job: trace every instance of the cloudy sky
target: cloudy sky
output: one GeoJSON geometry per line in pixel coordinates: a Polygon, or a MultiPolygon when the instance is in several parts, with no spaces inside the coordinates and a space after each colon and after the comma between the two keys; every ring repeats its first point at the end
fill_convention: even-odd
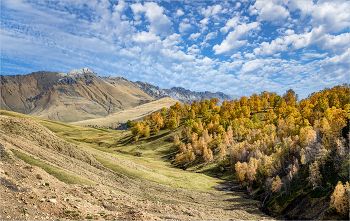
{"type": "Polygon", "coordinates": [[[35,1],[31,2],[17,1],[1,1],[1,75],[24,74],[42,70],[66,73],[71,70],[87,67],[101,76],[122,76],[133,81],[144,81],[163,88],[179,86],[196,91],[222,92],[242,96],[261,92],[265,90],[282,94],[291,87],[303,98],[315,91],[349,82],[349,58],[350,46],[349,19],[350,6],[349,1],[199,1],[160,1],[156,2],[136,1],[35,1]]]}

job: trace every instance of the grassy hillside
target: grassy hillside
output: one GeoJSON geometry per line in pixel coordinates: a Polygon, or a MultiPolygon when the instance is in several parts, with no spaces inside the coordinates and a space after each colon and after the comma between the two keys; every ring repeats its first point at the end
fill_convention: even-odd
{"type": "Polygon", "coordinates": [[[84,126],[91,125],[99,127],[111,127],[117,124],[124,123],[125,123],[129,120],[133,121],[134,120],[139,120],[148,115],[154,112],[158,111],[164,107],[168,108],[176,103],[177,101],[171,98],[167,97],[166,98],[162,98],[136,107],[118,112],[110,115],[106,117],[86,120],[74,122],[72,122],[73,125],[77,125],[84,126]]]}
{"type": "MultiPolygon", "coordinates": [[[[63,123],[7,111],[1,111],[3,127],[1,129],[1,144],[9,158],[3,161],[2,181],[2,187],[8,190],[5,196],[8,203],[13,199],[12,190],[7,188],[12,183],[17,184],[22,188],[35,188],[35,194],[22,194],[22,199],[32,204],[27,207],[30,219],[35,219],[34,204],[38,213],[51,210],[51,216],[56,219],[60,218],[83,219],[87,217],[97,218],[101,214],[112,219],[153,219],[165,219],[168,215],[176,219],[260,219],[269,217],[258,210],[257,201],[245,199],[243,193],[237,193],[217,191],[214,187],[224,181],[206,175],[183,170],[172,166],[169,161],[164,160],[169,150],[171,132],[163,130],[161,136],[155,136],[134,142],[130,131],[123,132],[114,130],[87,128],[63,123]],[[56,208],[50,207],[50,203],[41,198],[54,195],[58,203],[56,208]],[[139,156],[135,156],[133,148],[141,144],[145,145],[144,153],[139,156]],[[67,186],[59,180],[69,183],[99,184],[95,187],[83,186],[67,186]],[[77,152],[94,157],[86,162],[78,157],[77,152]],[[65,193],[69,194],[70,201],[67,203],[65,193]],[[44,182],[44,185],[36,186],[36,182],[44,182]],[[45,142],[52,141],[52,147],[45,142]],[[43,140],[39,140],[43,130],[43,140]],[[35,168],[26,170],[22,168],[35,168]],[[154,146],[160,146],[159,150],[154,146]]],[[[23,219],[26,213],[21,214],[8,204],[2,204],[2,208],[18,215],[16,219],[23,219]]],[[[2,209],[1,216],[6,215],[2,209]]]]}

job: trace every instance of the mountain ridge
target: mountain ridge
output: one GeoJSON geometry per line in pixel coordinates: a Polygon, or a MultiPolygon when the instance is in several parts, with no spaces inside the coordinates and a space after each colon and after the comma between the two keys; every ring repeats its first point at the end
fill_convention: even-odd
{"type": "Polygon", "coordinates": [[[157,86],[152,85],[146,82],[136,81],[137,82],[133,82],[136,86],[140,87],[143,91],[152,97],[156,99],[162,98],[163,97],[167,97],[167,96],[180,101],[180,102],[189,104],[193,102],[194,101],[199,101],[204,99],[208,99],[209,100],[213,98],[218,98],[221,103],[223,100],[230,101],[241,98],[239,96],[230,94],[226,94],[222,92],[218,92],[214,93],[207,91],[201,92],[197,92],[186,89],[182,87],[173,87],[170,89],[162,89],[157,86]]]}

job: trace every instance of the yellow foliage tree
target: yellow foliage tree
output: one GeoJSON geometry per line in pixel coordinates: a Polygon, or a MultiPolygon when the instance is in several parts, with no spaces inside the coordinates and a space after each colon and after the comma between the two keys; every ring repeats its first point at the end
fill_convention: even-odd
{"type": "Polygon", "coordinates": [[[248,166],[246,162],[241,163],[238,161],[235,165],[235,167],[236,175],[242,185],[243,183],[244,181],[245,183],[246,178],[246,174],[248,167],[248,166]]]}
{"type": "Polygon", "coordinates": [[[335,188],[333,193],[331,197],[331,205],[336,208],[337,212],[343,215],[349,214],[349,184],[347,181],[345,185],[342,185],[341,181],[340,180],[335,188]]]}
{"type": "Polygon", "coordinates": [[[310,164],[309,169],[309,174],[310,174],[308,178],[309,180],[312,184],[314,189],[317,187],[322,187],[322,175],[320,173],[318,161],[314,161],[314,163],[310,164]]]}
{"type": "Polygon", "coordinates": [[[272,186],[271,188],[274,193],[277,193],[281,191],[281,188],[283,184],[279,176],[277,174],[277,176],[273,178],[272,186]]]}

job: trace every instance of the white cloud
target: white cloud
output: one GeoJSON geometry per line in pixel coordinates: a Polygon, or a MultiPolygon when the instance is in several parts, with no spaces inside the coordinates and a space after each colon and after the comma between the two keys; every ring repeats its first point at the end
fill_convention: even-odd
{"type": "Polygon", "coordinates": [[[164,56],[164,58],[169,59],[173,62],[178,62],[191,61],[195,59],[196,58],[192,55],[188,55],[181,51],[176,51],[168,49],[161,49],[160,51],[162,56],[164,56]]]}
{"type": "Polygon", "coordinates": [[[205,9],[203,9],[201,10],[202,14],[206,17],[216,16],[216,15],[224,12],[221,5],[215,5],[213,6],[209,6],[205,9]]]}
{"type": "Polygon", "coordinates": [[[207,25],[209,23],[209,19],[207,18],[202,19],[200,22],[202,25],[207,25]]]}
{"type": "Polygon", "coordinates": [[[307,60],[317,58],[322,58],[326,56],[328,54],[326,53],[321,54],[319,53],[315,53],[305,52],[307,53],[303,53],[302,56],[302,60],[307,60]]]}
{"type": "Polygon", "coordinates": [[[185,23],[181,22],[183,23],[180,23],[179,27],[179,31],[182,33],[187,31],[187,30],[191,29],[192,25],[191,27],[191,24],[185,23]]]}
{"type": "Polygon", "coordinates": [[[295,33],[294,30],[290,29],[289,29],[285,31],[286,36],[287,35],[291,35],[295,33]]]}
{"type": "Polygon", "coordinates": [[[200,44],[204,47],[208,47],[211,45],[207,42],[212,39],[213,39],[217,36],[217,32],[211,32],[209,33],[208,33],[204,39],[204,41],[200,44]]]}
{"type": "Polygon", "coordinates": [[[159,40],[161,39],[153,33],[151,32],[146,32],[144,31],[139,33],[134,36],[133,35],[133,40],[136,42],[140,43],[144,43],[148,44],[159,40]]]}
{"type": "Polygon", "coordinates": [[[236,26],[235,30],[230,32],[226,38],[220,45],[215,45],[213,48],[215,52],[215,54],[220,54],[228,52],[238,48],[246,44],[247,40],[238,40],[241,39],[246,35],[249,31],[258,27],[260,23],[256,22],[251,22],[253,23],[245,24],[245,23],[241,25],[236,26]]]}
{"type": "Polygon", "coordinates": [[[202,33],[193,33],[193,35],[192,33],[188,39],[190,40],[192,40],[196,41],[197,39],[201,34],[202,33]]]}
{"type": "Polygon", "coordinates": [[[197,45],[193,45],[187,49],[188,53],[191,54],[197,54],[201,52],[201,51],[197,45]]]}
{"type": "Polygon", "coordinates": [[[227,21],[225,27],[222,27],[220,30],[221,32],[226,33],[232,28],[235,28],[239,23],[240,17],[238,16],[236,16],[232,18],[227,21]]]}
{"type": "Polygon", "coordinates": [[[154,2],[147,2],[142,5],[139,3],[130,5],[134,14],[135,20],[139,20],[140,18],[139,12],[145,12],[147,19],[150,23],[148,27],[148,29],[158,35],[158,34],[164,36],[170,34],[172,30],[171,29],[172,23],[168,17],[164,14],[163,15],[164,8],[159,6],[154,2]]]}
{"type": "Polygon", "coordinates": [[[244,73],[251,72],[261,68],[265,65],[264,64],[261,60],[257,59],[255,60],[249,61],[245,63],[244,64],[242,67],[241,72],[244,73]]]}
{"type": "Polygon", "coordinates": [[[240,2],[236,2],[236,6],[235,4],[234,10],[236,10],[240,8],[241,7],[241,3],[240,2]]]}
{"type": "Polygon", "coordinates": [[[185,14],[184,13],[181,9],[178,9],[176,13],[176,17],[179,17],[185,14]]]}
{"type": "Polygon", "coordinates": [[[233,59],[235,58],[239,59],[243,59],[242,54],[241,56],[241,52],[238,52],[234,54],[229,58],[233,59]]]}
{"type": "Polygon", "coordinates": [[[245,53],[244,56],[245,58],[252,59],[256,57],[254,54],[255,53],[245,53]]]}
{"type": "Polygon", "coordinates": [[[178,43],[182,42],[182,39],[180,35],[176,33],[173,34],[169,36],[164,40],[163,41],[163,46],[166,48],[168,48],[175,45],[180,44],[178,43]]]}
{"type": "Polygon", "coordinates": [[[217,33],[218,32],[210,32],[210,34],[209,32],[205,38],[205,42],[206,41],[210,40],[216,37],[217,33]]]}
{"type": "Polygon", "coordinates": [[[289,31],[289,35],[283,37],[279,37],[271,41],[270,43],[266,42],[262,42],[259,48],[254,48],[254,53],[257,55],[271,55],[278,52],[282,52],[290,50],[295,50],[313,45],[317,45],[321,50],[326,50],[330,53],[337,53],[344,51],[349,44],[349,39],[350,35],[349,33],[345,33],[335,36],[328,34],[323,34],[324,30],[323,26],[321,26],[312,29],[310,32],[308,32],[301,34],[291,34],[293,31],[289,31]]]}
{"type": "Polygon", "coordinates": [[[298,9],[300,10],[300,14],[304,17],[308,15],[312,17],[310,23],[314,27],[323,26],[325,32],[337,32],[341,31],[345,28],[348,28],[350,24],[350,20],[349,1],[332,1],[328,2],[324,1],[319,1],[315,4],[311,1],[306,2],[300,1],[290,1],[288,5],[290,9],[294,11],[298,9]]]}
{"type": "Polygon", "coordinates": [[[250,6],[249,10],[251,15],[258,15],[257,21],[271,21],[278,22],[283,21],[290,16],[290,15],[286,8],[281,5],[276,4],[273,2],[260,1],[256,1],[254,5],[250,6]]]}

